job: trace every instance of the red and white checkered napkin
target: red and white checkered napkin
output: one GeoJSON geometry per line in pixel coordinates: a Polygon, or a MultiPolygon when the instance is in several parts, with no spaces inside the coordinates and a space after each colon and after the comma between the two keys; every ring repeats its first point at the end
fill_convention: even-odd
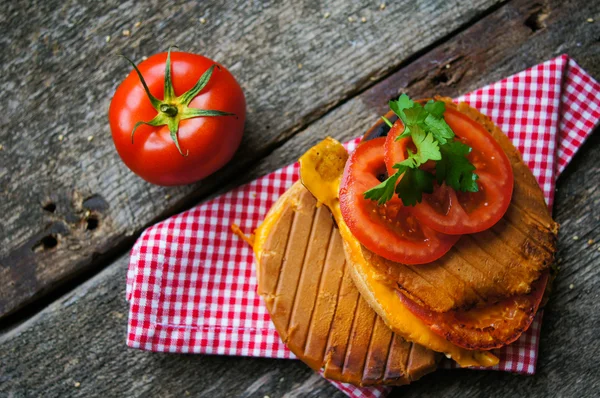
{"type": "MultiPolygon", "coordinates": [[[[127,281],[127,299],[130,303],[127,344],[132,347],[151,351],[251,356],[279,358],[293,358],[279,337],[260,298],[257,294],[252,252],[248,245],[231,233],[230,226],[235,222],[245,231],[252,231],[262,220],[273,203],[299,177],[296,163],[283,168],[153,226],[145,231],[132,249],[127,281]]],[[[600,85],[567,56],[563,55],[459,98],[488,115],[512,140],[539,181],[548,203],[552,204],[555,180],[600,119],[600,85]]],[[[541,312],[529,330],[516,342],[500,351],[499,370],[530,374],[535,372],[541,320],[541,312]]],[[[347,384],[333,383],[351,397],[385,397],[389,387],[359,388],[347,384]]],[[[345,144],[351,151],[359,140],[345,144]]]]}

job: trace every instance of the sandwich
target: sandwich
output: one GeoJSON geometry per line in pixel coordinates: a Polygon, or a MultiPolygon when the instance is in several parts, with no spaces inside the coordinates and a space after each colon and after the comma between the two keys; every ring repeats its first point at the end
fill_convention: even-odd
{"type": "MultiPolygon", "coordinates": [[[[382,323],[399,339],[418,348],[429,365],[414,375],[421,375],[433,370],[437,353],[442,353],[462,367],[472,366],[489,367],[499,363],[493,350],[515,342],[529,326],[549,291],[558,225],[552,220],[537,182],[508,138],[484,115],[466,104],[455,104],[448,98],[437,97],[433,100],[413,101],[404,94],[398,100],[390,102],[390,111],[367,132],[353,154],[348,154],[340,142],[327,138],[300,157],[300,184],[294,185],[274,207],[257,231],[254,246],[258,269],[259,292],[265,299],[278,331],[293,352],[315,369],[326,369],[337,347],[322,342],[314,359],[305,356],[314,320],[324,316],[316,310],[323,301],[330,307],[322,313],[337,316],[333,291],[349,275],[360,297],[377,316],[372,322],[356,319],[356,311],[347,315],[351,336],[367,322],[359,341],[376,335],[372,326],[382,323]],[[301,228],[297,214],[301,189],[311,193],[320,216],[307,223],[308,232],[301,239],[290,231],[301,228]],[[334,241],[343,249],[343,272],[314,272],[304,267],[323,263],[326,270],[330,265],[325,258],[332,258],[334,241]],[[333,216],[326,244],[314,234],[326,217],[323,204],[333,216]],[[320,244],[322,255],[312,258],[311,249],[320,244]],[[285,218],[289,225],[279,233],[273,233],[285,218]],[[293,290],[291,306],[281,296],[293,290]],[[296,334],[303,335],[297,348],[293,346],[296,334]],[[285,279],[300,272],[284,289],[285,279]],[[306,292],[299,303],[296,298],[297,292],[306,292]],[[312,299],[315,306],[303,304],[312,299]]],[[[364,362],[354,367],[364,375],[370,369],[368,359],[360,358],[364,362]]],[[[345,366],[353,366],[353,358],[345,351],[345,366]]],[[[393,384],[381,373],[373,381],[393,384]]],[[[363,377],[344,380],[367,385],[363,377]]],[[[403,383],[417,378],[405,377],[403,383]]]]}

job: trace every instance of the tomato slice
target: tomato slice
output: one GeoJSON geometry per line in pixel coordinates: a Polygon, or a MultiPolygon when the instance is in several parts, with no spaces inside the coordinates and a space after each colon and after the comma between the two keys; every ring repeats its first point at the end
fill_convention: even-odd
{"type": "MultiPolygon", "coordinates": [[[[424,224],[437,231],[448,234],[465,234],[479,232],[490,228],[502,218],[510,204],[514,183],[512,167],[508,158],[500,146],[481,125],[457,110],[447,107],[443,117],[455,133],[457,139],[470,146],[472,150],[468,158],[476,168],[476,173],[479,177],[478,181],[479,191],[474,193],[456,191],[445,184],[435,186],[433,194],[423,194],[423,201],[414,207],[413,214],[424,224]]],[[[385,145],[385,161],[388,172],[393,172],[392,165],[406,159],[407,147],[412,144],[410,137],[395,141],[405,128],[401,121],[397,121],[390,130],[385,145]]],[[[424,167],[434,172],[433,165],[424,164],[424,167]]]]}
{"type": "Polygon", "coordinates": [[[484,307],[467,310],[458,310],[441,313],[431,311],[413,301],[400,292],[398,294],[404,305],[416,316],[425,322],[433,332],[444,337],[453,344],[465,348],[475,350],[487,350],[501,347],[511,343],[520,337],[523,332],[528,329],[536,314],[543,296],[550,272],[546,270],[532,286],[529,294],[510,297],[493,304],[484,307]]]}
{"type": "Polygon", "coordinates": [[[411,208],[404,207],[397,196],[380,207],[375,200],[364,199],[364,192],[380,183],[380,179],[387,177],[384,155],[385,138],[381,137],[360,144],[356,150],[351,154],[346,164],[339,192],[341,212],[344,220],[352,233],[367,249],[389,260],[406,264],[422,264],[431,262],[443,256],[454,244],[460,237],[442,234],[422,224],[412,215],[411,208]]]}

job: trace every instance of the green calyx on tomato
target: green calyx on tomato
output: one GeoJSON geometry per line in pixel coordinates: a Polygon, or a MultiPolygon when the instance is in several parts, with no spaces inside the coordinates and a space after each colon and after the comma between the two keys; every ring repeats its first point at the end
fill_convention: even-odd
{"type": "Polygon", "coordinates": [[[225,112],[218,110],[209,110],[193,108],[189,107],[190,102],[201,92],[208,83],[216,66],[220,71],[219,65],[214,64],[201,76],[193,87],[181,95],[177,97],[173,86],[171,71],[171,48],[169,48],[167,58],[165,65],[164,84],[164,99],[160,100],[152,95],[140,71],[133,61],[128,58],[123,56],[134,68],[153,107],[158,113],[154,118],[148,121],[137,121],[131,132],[131,140],[133,144],[135,132],[139,126],[143,124],[155,127],[160,126],[168,126],[171,138],[182,156],[189,156],[189,150],[184,154],[180,146],[178,138],[178,132],[180,121],[193,118],[202,117],[227,116],[237,116],[233,113],[225,112]]]}
{"type": "MultiPolygon", "coordinates": [[[[444,102],[430,100],[424,106],[410,99],[408,95],[402,94],[397,100],[389,102],[389,108],[401,119],[397,122],[404,130],[396,137],[394,141],[409,140],[411,145],[403,145],[403,149],[407,154],[402,161],[394,163],[387,179],[364,193],[365,198],[377,201],[380,206],[389,201],[396,193],[405,206],[414,206],[422,201],[423,193],[433,194],[435,180],[440,185],[444,183],[455,190],[463,192],[478,192],[477,176],[475,172],[475,167],[467,158],[472,148],[456,139],[453,131],[444,119],[445,106],[444,102]],[[435,173],[430,172],[435,168],[435,173]]],[[[386,118],[382,117],[388,126],[393,127],[392,123],[386,118]]]]}
{"type": "Polygon", "coordinates": [[[111,133],[115,148],[123,162],[131,171],[150,183],[166,186],[191,184],[205,178],[225,166],[234,156],[242,140],[246,115],[246,101],[241,87],[226,66],[219,64],[219,69],[212,69],[212,74],[207,72],[218,63],[202,55],[179,51],[165,52],[152,55],[137,65],[117,87],[111,100],[108,112],[111,133]],[[183,106],[169,106],[187,102],[187,117],[193,108],[203,110],[215,110],[236,116],[182,118],[183,106]],[[142,124],[138,121],[150,121],[157,117],[158,112],[167,124],[142,124]],[[182,152],[174,143],[176,138],[181,147],[189,156],[182,156],[182,152]],[[165,90],[165,80],[171,80],[173,89],[167,84],[165,90]],[[132,143],[132,132],[136,126],[135,139],[132,143]],[[171,98],[171,101],[153,99],[158,98],[171,98]],[[154,95],[149,97],[148,91],[154,95]]]}

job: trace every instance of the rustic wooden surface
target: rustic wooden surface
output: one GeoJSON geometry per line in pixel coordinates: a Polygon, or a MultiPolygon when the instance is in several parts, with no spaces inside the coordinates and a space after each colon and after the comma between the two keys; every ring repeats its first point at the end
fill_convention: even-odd
{"type": "Polygon", "coordinates": [[[484,13],[499,0],[447,1],[398,2],[380,10],[377,4],[351,3],[338,0],[324,6],[315,1],[288,1],[271,5],[254,2],[182,2],[165,8],[164,2],[77,1],[63,4],[53,1],[34,3],[25,1],[8,3],[4,23],[1,83],[8,101],[0,118],[4,128],[1,137],[5,170],[1,175],[2,195],[0,210],[3,217],[0,246],[0,317],[41,296],[73,276],[105,265],[106,257],[125,249],[145,226],[196,203],[199,198],[220,188],[224,180],[232,179],[332,107],[352,96],[414,55],[484,13]],[[131,68],[116,54],[123,53],[140,62],[142,56],[165,50],[174,42],[183,50],[202,53],[226,65],[245,89],[248,113],[244,139],[235,159],[226,168],[198,184],[177,188],[161,188],[145,182],[129,171],[120,161],[112,143],[106,114],[112,92],[131,68]],[[28,57],[19,56],[27,48],[28,57]]]}
{"type": "MultiPolygon", "coordinates": [[[[265,6],[255,2],[246,6],[184,4],[167,10],[155,1],[144,7],[126,3],[118,10],[110,4],[69,4],[61,8],[49,2],[33,5],[11,3],[0,17],[3,43],[1,86],[7,102],[2,116],[0,184],[1,189],[0,314],[9,313],[75,275],[106,267],[104,271],[63,296],[20,326],[8,325],[0,339],[0,395],[27,396],[343,396],[298,361],[146,353],[124,348],[127,308],[124,298],[126,254],[107,267],[110,256],[126,251],[143,226],[194,203],[203,196],[234,186],[295,160],[301,152],[327,134],[346,140],[363,132],[385,109],[387,100],[406,90],[413,96],[458,95],[565,52],[595,77],[600,79],[600,22],[588,23],[587,18],[600,19],[600,3],[551,1],[536,3],[514,0],[494,5],[482,2],[474,6],[425,2],[420,12],[443,9],[423,21],[437,20],[434,31],[390,4],[381,12],[376,4],[326,7],[308,2],[300,6],[265,6]],[[246,138],[235,163],[218,175],[231,181],[227,186],[217,186],[217,178],[188,188],[168,189],[149,186],[129,173],[119,162],[111,144],[105,117],[110,92],[128,69],[106,55],[122,51],[139,58],[146,52],[161,50],[163,42],[174,39],[185,49],[202,52],[230,66],[248,94],[249,110],[246,138]],[[98,220],[98,227],[87,231],[86,209],[98,220]],[[224,32],[235,20],[246,34],[224,32]],[[347,17],[365,14],[369,21],[349,23],[347,17]],[[54,249],[48,238],[49,233],[58,239],[54,249]],[[122,28],[133,31],[130,37],[120,35],[122,28]],[[325,21],[321,16],[327,10],[333,15],[325,21]],[[196,20],[203,15],[208,21],[203,25],[196,20]],[[136,20],[143,21],[139,29],[132,28],[136,20]],[[252,63],[245,51],[253,52],[252,63]]],[[[593,396],[600,388],[600,369],[596,364],[600,348],[596,335],[600,327],[597,287],[600,283],[598,243],[588,245],[590,239],[600,242],[600,169],[598,165],[599,135],[596,131],[559,181],[554,215],[562,227],[559,239],[560,272],[543,324],[538,374],[534,378],[495,372],[439,371],[395,392],[403,396],[549,396],[593,396]]]]}

